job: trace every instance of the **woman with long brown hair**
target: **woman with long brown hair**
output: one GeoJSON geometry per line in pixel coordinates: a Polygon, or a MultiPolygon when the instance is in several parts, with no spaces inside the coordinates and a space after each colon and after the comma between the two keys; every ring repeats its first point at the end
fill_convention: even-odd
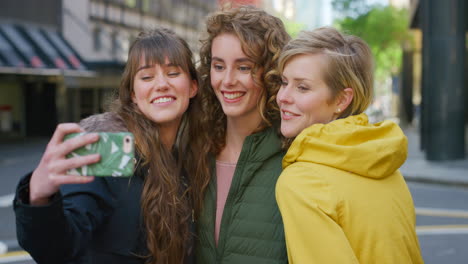
{"type": "Polygon", "coordinates": [[[200,91],[208,110],[214,142],[212,162],[213,176],[208,188],[198,224],[199,243],[197,247],[197,261],[204,264],[217,263],[287,263],[286,251],[282,223],[274,195],[276,181],[281,172],[281,160],[283,156],[281,149],[281,141],[278,134],[279,114],[274,97],[277,91],[275,83],[274,73],[280,51],[289,39],[281,20],[257,8],[244,6],[242,7],[216,12],[207,18],[207,37],[203,40],[200,54],[201,60],[199,69],[200,79],[200,91]]]}
{"type": "Polygon", "coordinates": [[[206,158],[210,144],[201,117],[203,112],[197,98],[198,84],[197,75],[192,59],[192,54],[186,42],[169,30],[159,29],[141,33],[132,44],[116,101],[111,112],[93,116],[83,120],[78,124],[59,124],[36,170],[20,182],[14,204],[17,222],[17,231],[20,244],[39,263],[135,263],[168,264],[193,263],[193,249],[194,215],[201,206],[203,190],[208,184],[209,176],[206,158]],[[94,133],[64,141],[63,137],[71,132],[90,132],[103,131],[109,132],[128,131],[134,134],[136,150],[136,167],[134,176],[127,178],[73,176],[67,173],[70,169],[97,162],[100,155],[94,155],[65,159],[66,154],[77,148],[98,141],[98,136],[94,133]]]}

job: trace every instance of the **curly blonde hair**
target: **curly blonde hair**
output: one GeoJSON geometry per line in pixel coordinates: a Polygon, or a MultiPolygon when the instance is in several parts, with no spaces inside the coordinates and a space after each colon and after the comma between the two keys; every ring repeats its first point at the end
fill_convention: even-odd
{"type": "Polygon", "coordinates": [[[279,122],[279,111],[276,101],[276,95],[279,88],[276,84],[280,78],[275,70],[277,65],[280,53],[284,45],[289,41],[290,37],[286,31],[282,21],[278,18],[271,15],[260,9],[250,6],[241,6],[241,7],[218,11],[211,14],[206,20],[207,36],[201,41],[202,45],[200,51],[200,64],[198,68],[200,79],[200,92],[202,96],[202,102],[208,111],[211,127],[210,131],[213,131],[213,152],[218,155],[225,145],[226,126],[227,122],[226,117],[218,100],[211,86],[211,80],[210,72],[212,55],[211,51],[213,40],[221,34],[226,33],[233,34],[238,37],[241,43],[242,50],[255,64],[252,70],[252,77],[262,89],[261,99],[258,103],[258,109],[263,120],[263,124],[259,129],[271,126],[279,122]]]}

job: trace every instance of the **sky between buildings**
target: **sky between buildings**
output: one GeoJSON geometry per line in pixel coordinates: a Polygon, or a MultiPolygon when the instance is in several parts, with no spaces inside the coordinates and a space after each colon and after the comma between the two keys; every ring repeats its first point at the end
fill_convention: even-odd
{"type": "MultiPolygon", "coordinates": [[[[304,24],[306,28],[304,29],[313,29],[322,26],[328,26],[333,24],[334,15],[332,5],[332,0],[295,0],[295,11],[294,20],[299,23],[304,24]]],[[[367,0],[367,4],[374,4],[387,5],[389,0],[367,0]]],[[[285,1],[279,0],[273,0],[273,6],[276,10],[284,8],[280,5],[285,1]]]]}

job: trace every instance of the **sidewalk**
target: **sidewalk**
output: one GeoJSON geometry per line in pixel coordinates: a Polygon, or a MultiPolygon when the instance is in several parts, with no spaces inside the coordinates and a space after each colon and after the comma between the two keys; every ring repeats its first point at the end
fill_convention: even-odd
{"type": "MultiPolygon", "coordinates": [[[[434,183],[451,185],[468,186],[468,150],[467,153],[467,157],[463,160],[434,162],[425,160],[425,153],[420,150],[420,141],[418,128],[412,127],[402,128],[408,139],[408,157],[406,163],[399,169],[407,181],[414,181],[434,183]]],[[[467,136],[466,143],[468,147],[468,134],[467,136]]]]}

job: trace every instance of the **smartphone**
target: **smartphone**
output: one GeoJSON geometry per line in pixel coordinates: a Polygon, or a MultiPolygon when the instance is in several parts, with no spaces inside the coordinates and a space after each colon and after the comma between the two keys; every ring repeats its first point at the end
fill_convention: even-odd
{"type": "MultiPolygon", "coordinates": [[[[68,174],[72,175],[91,176],[98,176],[129,177],[133,175],[135,163],[134,148],[134,137],[132,133],[128,132],[120,132],[116,133],[104,132],[97,132],[100,137],[99,141],[74,150],[65,157],[69,158],[88,155],[98,153],[101,157],[99,162],[87,165],[77,168],[69,170],[68,174]]],[[[64,141],[84,134],[86,133],[72,133],[65,136],[64,141]]]]}

